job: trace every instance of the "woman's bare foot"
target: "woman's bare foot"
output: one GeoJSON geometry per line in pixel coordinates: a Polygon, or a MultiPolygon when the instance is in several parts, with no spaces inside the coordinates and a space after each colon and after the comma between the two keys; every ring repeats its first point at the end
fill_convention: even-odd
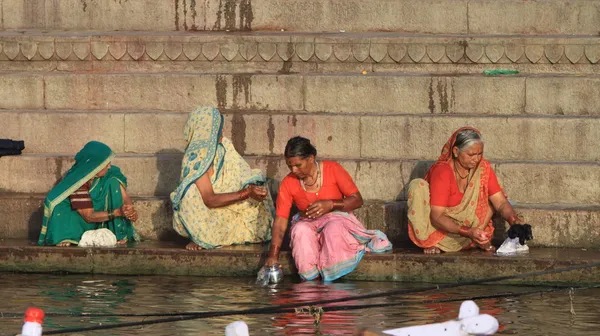
{"type": "Polygon", "coordinates": [[[492,253],[496,251],[496,248],[490,243],[489,243],[482,245],[478,245],[479,248],[486,252],[492,252],[492,253]]]}
{"type": "Polygon", "coordinates": [[[61,242],[55,246],[62,247],[66,247],[71,246],[71,243],[67,241],[62,241],[64,242],[61,242]]]}
{"type": "Polygon", "coordinates": [[[425,254],[440,254],[441,252],[441,250],[439,248],[435,247],[429,247],[431,248],[426,248],[423,250],[425,254]]]}
{"type": "Polygon", "coordinates": [[[127,244],[128,241],[126,237],[125,239],[124,239],[117,241],[117,245],[123,245],[127,244]]]}
{"type": "Polygon", "coordinates": [[[186,247],[187,250],[193,250],[191,251],[201,250],[202,248],[197,244],[193,242],[191,242],[187,244],[186,247]]]}

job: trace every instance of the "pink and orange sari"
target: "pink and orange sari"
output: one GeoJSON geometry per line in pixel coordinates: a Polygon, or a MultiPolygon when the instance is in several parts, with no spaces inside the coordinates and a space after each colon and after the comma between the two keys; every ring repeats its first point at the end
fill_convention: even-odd
{"type": "Polygon", "coordinates": [[[333,281],[353,271],[357,266],[366,252],[374,252],[378,253],[392,250],[392,245],[384,233],[378,230],[367,230],[353,214],[344,212],[333,212],[315,219],[302,218],[296,215],[292,221],[291,240],[292,254],[301,277],[305,280],[313,280],[320,275],[324,281],[333,281]]]}

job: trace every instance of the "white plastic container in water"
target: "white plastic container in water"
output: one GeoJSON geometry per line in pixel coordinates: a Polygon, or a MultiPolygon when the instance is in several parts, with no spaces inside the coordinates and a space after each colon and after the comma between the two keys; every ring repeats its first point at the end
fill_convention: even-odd
{"type": "Polygon", "coordinates": [[[24,324],[22,329],[21,336],[42,336],[42,326],[44,317],[44,313],[41,309],[37,308],[28,308],[25,314],[24,324]]]}

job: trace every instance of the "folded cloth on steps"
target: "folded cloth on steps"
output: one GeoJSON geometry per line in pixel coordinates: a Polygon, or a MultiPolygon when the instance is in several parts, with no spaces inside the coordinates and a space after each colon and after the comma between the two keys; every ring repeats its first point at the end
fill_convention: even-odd
{"type": "Polygon", "coordinates": [[[510,228],[507,233],[508,237],[503,243],[497,251],[497,255],[511,255],[529,252],[529,248],[526,244],[526,241],[533,239],[531,227],[529,224],[513,224],[510,228]]]}
{"type": "Polygon", "coordinates": [[[0,139],[0,156],[15,155],[20,155],[22,151],[25,147],[24,145],[24,141],[18,141],[7,139],[0,139]]]}
{"type": "Polygon", "coordinates": [[[79,243],[79,247],[113,247],[117,245],[117,240],[115,234],[108,229],[104,228],[94,230],[89,230],[84,233],[79,243]]]}

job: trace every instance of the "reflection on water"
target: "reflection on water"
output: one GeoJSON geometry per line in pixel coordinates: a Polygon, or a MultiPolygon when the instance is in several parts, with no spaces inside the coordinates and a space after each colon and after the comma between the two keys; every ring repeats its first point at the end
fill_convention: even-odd
{"type": "MultiPolygon", "coordinates": [[[[330,284],[311,282],[297,283],[287,277],[278,287],[256,287],[250,278],[219,278],[150,276],[132,277],[79,275],[46,275],[2,274],[0,281],[1,313],[21,313],[31,306],[41,307],[46,313],[91,313],[95,314],[166,313],[189,311],[211,311],[243,309],[332,299],[404,288],[419,288],[419,284],[371,282],[342,282],[330,284]]],[[[325,312],[318,327],[314,325],[314,318],[307,314],[286,313],[273,315],[231,316],[85,333],[85,335],[142,335],[146,336],[179,335],[223,335],[225,325],[236,320],[243,320],[249,325],[252,335],[351,335],[357,328],[366,327],[376,331],[390,328],[445,321],[457,317],[460,302],[423,304],[427,300],[439,300],[470,296],[487,295],[510,292],[531,291],[532,287],[498,286],[472,286],[462,288],[413,294],[401,297],[385,297],[324,305],[330,307],[366,304],[404,302],[401,306],[325,312]]],[[[483,313],[494,315],[501,323],[500,335],[597,335],[600,327],[600,289],[575,291],[573,298],[575,315],[571,314],[571,301],[567,290],[549,294],[481,300],[477,301],[483,313]]],[[[137,321],[145,318],[136,317],[48,317],[44,326],[45,330],[137,321]]],[[[3,317],[0,321],[1,334],[19,333],[23,318],[3,317]]]]}

